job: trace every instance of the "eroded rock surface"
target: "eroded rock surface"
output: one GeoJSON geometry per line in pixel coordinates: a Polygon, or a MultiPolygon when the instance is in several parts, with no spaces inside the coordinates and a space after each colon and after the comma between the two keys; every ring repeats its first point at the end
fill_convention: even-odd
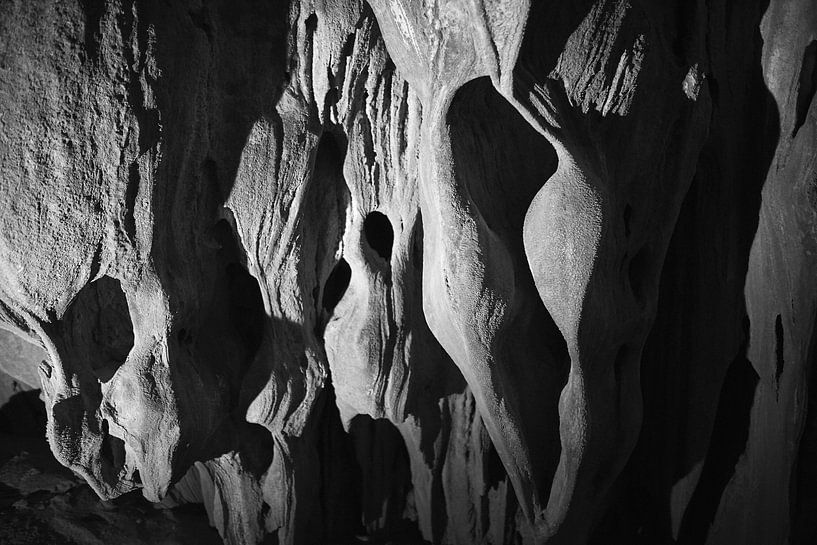
{"type": "Polygon", "coordinates": [[[227,543],[348,543],[358,539],[395,539],[452,543],[800,543],[817,537],[812,518],[817,461],[812,370],[816,308],[817,166],[817,6],[808,0],[775,0],[737,7],[728,2],[456,0],[124,1],[2,1],[0,14],[0,324],[42,349],[3,347],[15,355],[0,364],[15,379],[42,388],[50,447],[59,462],[82,477],[106,501],[134,491],[166,507],[203,502],[209,520],[227,543]]]}

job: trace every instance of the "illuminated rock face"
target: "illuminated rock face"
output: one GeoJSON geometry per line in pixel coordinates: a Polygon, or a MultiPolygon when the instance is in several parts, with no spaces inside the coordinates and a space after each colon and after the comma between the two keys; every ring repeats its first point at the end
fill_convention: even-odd
{"type": "Polygon", "coordinates": [[[8,2],[2,5],[0,73],[0,322],[45,348],[47,360],[38,366],[54,455],[108,499],[140,487],[146,498],[170,505],[201,500],[226,542],[255,543],[274,533],[281,544],[342,541],[360,533],[389,537],[412,521],[426,541],[458,544],[628,542],[809,543],[813,535],[817,433],[810,384],[815,351],[817,239],[817,8],[811,0],[775,0],[738,8],[725,1],[695,2],[467,0],[437,1],[145,2],[8,2]]]}

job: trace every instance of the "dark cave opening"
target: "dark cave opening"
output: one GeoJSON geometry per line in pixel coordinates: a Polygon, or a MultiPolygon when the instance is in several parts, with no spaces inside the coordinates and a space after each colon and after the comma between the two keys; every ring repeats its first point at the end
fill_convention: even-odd
{"type": "Polygon", "coordinates": [[[85,285],[77,295],[63,318],[64,325],[73,337],[73,345],[78,348],[82,346],[82,354],[76,355],[89,362],[97,381],[108,382],[120,366],[124,363],[134,344],[134,332],[126,297],[119,280],[108,276],[104,276],[85,285]],[[93,320],[93,327],[88,327],[89,320],[93,320]],[[91,339],[85,339],[89,334],[91,339]],[[90,346],[86,345],[89,340],[90,346]]]}
{"type": "Polygon", "coordinates": [[[363,227],[366,240],[370,247],[377,252],[379,256],[388,262],[391,257],[392,248],[394,237],[393,228],[390,221],[387,216],[377,211],[373,211],[366,216],[363,227]]]}

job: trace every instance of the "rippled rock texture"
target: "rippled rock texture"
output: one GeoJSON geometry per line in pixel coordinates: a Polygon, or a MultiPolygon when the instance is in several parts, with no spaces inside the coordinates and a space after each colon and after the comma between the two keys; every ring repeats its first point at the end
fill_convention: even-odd
{"type": "Polygon", "coordinates": [[[357,539],[422,539],[435,543],[812,543],[817,537],[817,394],[813,391],[817,300],[817,7],[812,0],[729,1],[373,0],[210,1],[112,0],[1,0],[0,5],[0,323],[42,349],[5,342],[4,370],[24,383],[38,373],[52,453],[106,501],[136,490],[167,507],[199,501],[227,543],[350,543],[357,539]]]}

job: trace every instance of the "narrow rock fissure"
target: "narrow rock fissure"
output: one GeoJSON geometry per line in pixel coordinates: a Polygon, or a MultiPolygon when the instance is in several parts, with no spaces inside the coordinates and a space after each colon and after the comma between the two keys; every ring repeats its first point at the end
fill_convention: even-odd
{"type": "Polygon", "coordinates": [[[796,114],[792,137],[796,136],[799,130],[805,122],[807,114],[816,92],[817,92],[817,40],[812,40],[804,50],[799,75],[799,82],[797,88],[796,114]]]}
{"type": "Polygon", "coordinates": [[[678,538],[679,545],[691,545],[705,542],[727,484],[735,473],[738,460],[745,450],[749,436],[750,418],[759,377],[752,364],[747,358],[749,339],[749,320],[747,316],[744,320],[744,339],[738,354],[728,369],[722,387],[709,448],[699,481],[684,515],[678,538]]]}

